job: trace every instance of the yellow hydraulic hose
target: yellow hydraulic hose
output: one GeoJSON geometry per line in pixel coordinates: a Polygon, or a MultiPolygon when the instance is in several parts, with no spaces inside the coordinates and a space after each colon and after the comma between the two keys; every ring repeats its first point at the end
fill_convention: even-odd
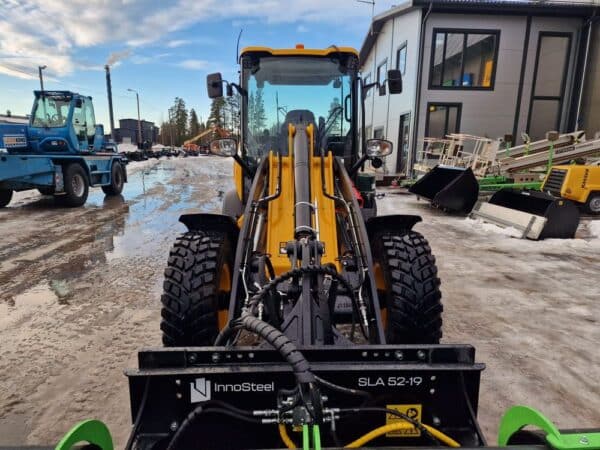
{"type": "MultiPolygon", "coordinates": [[[[358,448],[378,437],[384,434],[402,429],[406,429],[408,425],[404,422],[399,422],[382,426],[373,430],[347,445],[343,448],[358,448]]],[[[455,448],[460,447],[460,444],[440,431],[428,425],[422,424],[425,429],[438,440],[447,445],[455,448]]]]}
{"type": "Polygon", "coordinates": [[[287,432],[286,426],[283,424],[279,424],[278,427],[280,436],[282,440],[288,449],[296,449],[297,447],[290,437],[287,432]]]}

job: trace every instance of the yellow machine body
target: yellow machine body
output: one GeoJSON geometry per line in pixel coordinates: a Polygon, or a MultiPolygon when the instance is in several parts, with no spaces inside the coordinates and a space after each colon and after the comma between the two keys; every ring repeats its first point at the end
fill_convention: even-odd
{"type": "Polygon", "coordinates": [[[558,196],[578,203],[585,204],[590,194],[594,192],[600,192],[600,166],[582,165],[561,165],[557,166],[553,166],[552,169],[545,178],[542,190],[558,197],[558,196]]]}
{"type": "MultiPolygon", "coordinates": [[[[294,240],[294,221],[295,200],[294,189],[295,181],[294,176],[293,139],[296,129],[290,125],[288,138],[289,156],[282,156],[281,171],[281,193],[279,197],[269,203],[265,246],[266,252],[272,255],[272,264],[277,275],[290,270],[289,260],[285,248],[287,242],[294,240]]],[[[338,248],[334,201],[324,196],[321,181],[321,158],[314,156],[313,139],[314,128],[310,125],[306,130],[310,144],[310,182],[311,198],[316,207],[315,222],[312,226],[319,232],[319,240],[325,244],[325,250],[322,260],[323,264],[332,263],[338,265],[338,248]]],[[[279,164],[277,155],[271,152],[269,156],[269,195],[274,195],[277,189],[279,164]]],[[[328,192],[333,192],[333,155],[329,153],[324,159],[325,182],[328,192]]]]}

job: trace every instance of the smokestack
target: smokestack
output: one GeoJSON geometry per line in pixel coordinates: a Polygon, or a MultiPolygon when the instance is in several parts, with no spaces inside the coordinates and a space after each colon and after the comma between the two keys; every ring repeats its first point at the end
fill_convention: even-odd
{"type": "Polygon", "coordinates": [[[114,123],[113,109],[112,100],[112,93],[111,84],[110,69],[109,64],[105,65],[106,75],[107,91],[109,111],[109,116],[111,132],[111,138],[113,142],[116,142],[115,138],[114,123]]]}

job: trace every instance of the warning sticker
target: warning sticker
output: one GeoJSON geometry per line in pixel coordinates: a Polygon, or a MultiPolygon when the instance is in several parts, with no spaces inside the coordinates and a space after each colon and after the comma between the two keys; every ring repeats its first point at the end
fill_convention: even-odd
{"type": "MultiPolygon", "coordinates": [[[[386,437],[421,437],[421,431],[405,420],[395,415],[387,413],[386,416],[386,425],[400,423],[404,425],[403,427],[397,430],[387,433],[386,437]]],[[[387,409],[392,409],[404,414],[409,418],[420,422],[422,417],[422,404],[409,404],[397,405],[391,404],[393,405],[386,405],[387,409]]]]}

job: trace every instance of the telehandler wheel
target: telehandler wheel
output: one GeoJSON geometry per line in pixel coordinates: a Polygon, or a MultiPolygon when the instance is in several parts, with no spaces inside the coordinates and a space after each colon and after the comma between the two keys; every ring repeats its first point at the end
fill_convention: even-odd
{"type": "Polygon", "coordinates": [[[209,346],[213,344],[220,329],[224,324],[231,289],[233,260],[232,246],[225,234],[207,233],[200,231],[190,231],[178,237],[170,252],[168,264],[164,274],[163,294],[161,300],[163,306],[161,311],[162,319],[160,327],[163,333],[162,341],[165,346],[209,346]]]}
{"type": "Polygon", "coordinates": [[[107,195],[117,195],[121,194],[124,186],[124,182],[125,178],[123,166],[120,163],[116,162],[112,164],[111,173],[111,185],[102,186],[103,192],[107,195]]]}
{"type": "Polygon", "coordinates": [[[63,173],[65,194],[63,195],[55,196],[56,201],[63,206],[72,207],[78,207],[84,205],[87,199],[89,191],[89,178],[84,168],[79,163],[73,163],[66,166],[63,173]]]}
{"type": "Polygon", "coordinates": [[[599,215],[600,215],[600,192],[593,192],[588,195],[588,199],[585,205],[588,212],[592,214],[599,215]]]}
{"type": "Polygon", "coordinates": [[[0,189],[0,208],[2,208],[8,205],[12,199],[13,191],[9,189],[0,189]]]}
{"type": "Polygon", "coordinates": [[[441,301],[440,281],[438,277],[436,264],[427,240],[418,232],[409,231],[404,233],[389,233],[381,235],[373,243],[375,263],[379,265],[385,282],[385,292],[381,292],[387,309],[386,341],[390,344],[438,344],[442,335],[442,320],[441,315],[443,308],[441,301]]]}

